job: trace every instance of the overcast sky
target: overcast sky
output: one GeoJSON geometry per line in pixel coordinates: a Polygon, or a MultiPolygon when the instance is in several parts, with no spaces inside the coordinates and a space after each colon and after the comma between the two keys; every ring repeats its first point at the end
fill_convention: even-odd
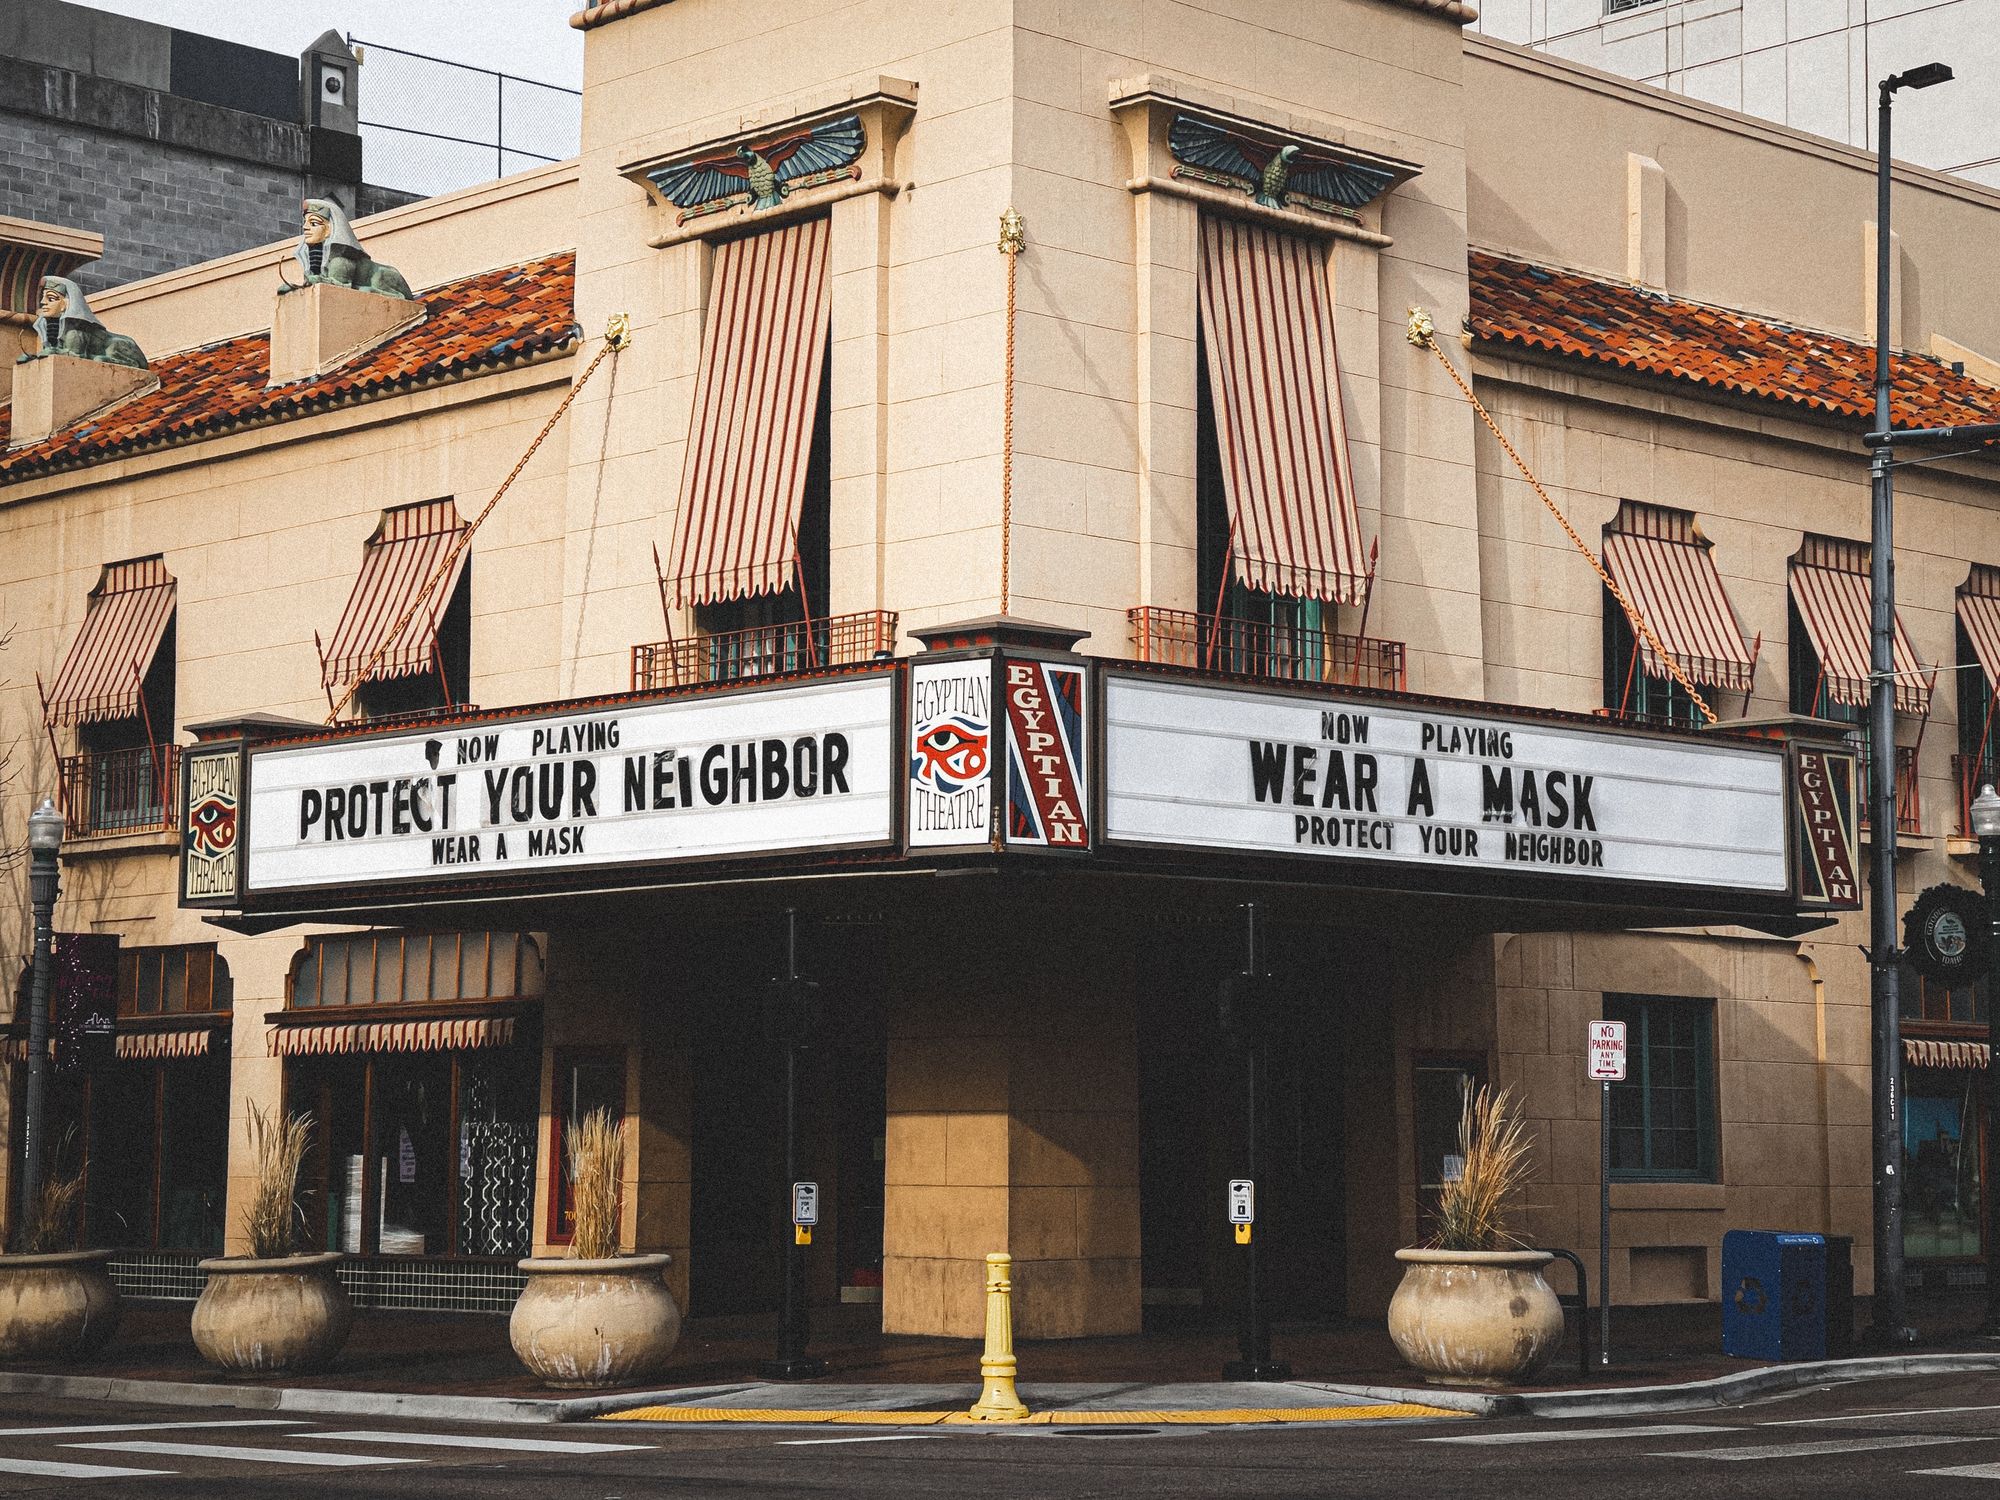
{"type": "Polygon", "coordinates": [[[583,37],[566,22],[581,0],[236,0],[81,0],[94,8],[200,32],[286,54],[298,54],[327,29],[372,42],[573,87],[580,83],[583,37]]]}

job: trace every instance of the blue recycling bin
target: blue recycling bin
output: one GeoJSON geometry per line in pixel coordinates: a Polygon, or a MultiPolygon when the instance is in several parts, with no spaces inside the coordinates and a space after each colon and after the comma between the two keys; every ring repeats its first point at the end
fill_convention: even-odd
{"type": "Polygon", "coordinates": [[[1826,1358],[1827,1325],[1826,1310],[1827,1248],[1823,1235],[1735,1229],[1724,1234],[1722,1250],[1723,1353],[1733,1357],[1771,1361],[1797,1361],[1826,1358]]]}

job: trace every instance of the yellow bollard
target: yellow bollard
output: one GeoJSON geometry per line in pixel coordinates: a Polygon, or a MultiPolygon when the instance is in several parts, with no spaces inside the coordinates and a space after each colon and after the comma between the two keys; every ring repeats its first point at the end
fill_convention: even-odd
{"type": "Polygon", "coordinates": [[[1004,1253],[987,1254],[985,1342],[980,1364],[983,1387],[980,1398],[968,1411],[973,1420],[995,1422],[1016,1422],[1028,1419],[1030,1412],[1020,1400],[1015,1388],[1016,1360],[1013,1349],[1011,1306],[1011,1255],[1004,1253]]]}

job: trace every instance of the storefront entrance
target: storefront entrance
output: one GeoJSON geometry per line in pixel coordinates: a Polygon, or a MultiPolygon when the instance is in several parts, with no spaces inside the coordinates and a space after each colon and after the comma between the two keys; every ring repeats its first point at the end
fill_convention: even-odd
{"type": "MultiPolygon", "coordinates": [[[[1227,1182],[1242,1175],[1249,1065],[1221,1027],[1216,996],[1226,972],[1241,963],[1240,923],[1177,923],[1147,930],[1139,946],[1142,1300],[1148,1329],[1233,1326],[1242,1304],[1245,1257],[1227,1221],[1227,1182]]],[[[1300,929],[1275,934],[1270,959],[1282,1000],[1270,1034],[1259,1090],[1255,1230],[1261,1283],[1271,1317],[1279,1321],[1339,1319],[1345,1314],[1345,1195],[1342,1001],[1311,976],[1342,971],[1324,966],[1327,935],[1300,929]]]]}

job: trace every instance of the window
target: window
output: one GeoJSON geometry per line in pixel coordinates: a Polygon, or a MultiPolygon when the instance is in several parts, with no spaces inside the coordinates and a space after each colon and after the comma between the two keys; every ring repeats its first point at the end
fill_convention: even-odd
{"type": "Polygon", "coordinates": [[[322,685],[336,703],[352,684],[354,709],[369,719],[424,712],[466,703],[469,680],[471,565],[466,539],[470,529],[449,498],[386,509],[363,550],[361,566],[340,619],[322,655],[322,685]]]}
{"type": "Polygon", "coordinates": [[[289,1005],[294,1009],[332,1006],[494,1000],[537,997],[544,992],[544,974],[540,947],[533,935],[485,931],[428,933],[392,931],[310,938],[292,964],[289,1005]]]}
{"type": "Polygon", "coordinates": [[[1426,1237],[1435,1229],[1438,1198],[1446,1182],[1457,1179],[1463,1164],[1459,1152],[1459,1129],[1466,1095],[1477,1090],[1485,1081],[1484,1059],[1422,1057],[1413,1066],[1414,1127],[1417,1153],[1419,1234],[1426,1237]]]}
{"type": "Polygon", "coordinates": [[[1626,1023],[1629,1071],[1626,1081],[1610,1085],[1613,1176],[1630,1180],[1714,1181],[1717,1173],[1717,1140],[1712,1000],[1607,994],[1603,1017],[1626,1023]]]}
{"type": "Polygon", "coordinates": [[[123,949],[119,955],[117,981],[117,1013],[121,1016],[142,1016],[229,1011],[232,1007],[232,985],[226,962],[220,958],[215,944],[123,949]]]}
{"type": "Polygon", "coordinates": [[[1903,1020],[1985,1026],[1987,1018],[1987,983],[1983,977],[1966,984],[1950,986],[1920,974],[1914,966],[1906,963],[1900,967],[1899,1010],[1903,1020]]]}
{"type": "Polygon", "coordinates": [[[1604,16],[1614,16],[1638,9],[1650,4],[1658,3],[1658,0],[1605,0],[1604,16]]]}
{"type": "Polygon", "coordinates": [[[1639,642],[1626,615],[1608,589],[1603,591],[1605,706],[1618,714],[1698,728],[1705,723],[1690,694],[1674,679],[1640,670],[1639,642]]]}
{"type": "Polygon", "coordinates": [[[1603,565],[1657,641],[1646,640],[1608,586],[1603,592],[1604,704],[1615,713],[1698,727],[1704,722],[1695,698],[1674,674],[1674,665],[1711,701],[1724,692],[1748,695],[1752,692],[1758,647],[1744,637],[1717,566],[1712,544],[1704,537],[1692,511],[1625,500],[1603,532],[1603,565]]]}
{"type": "Polygon", "coordinates": [[[574,1193],[569,1168],[567,1145],[569,1135],[594,1109],[607,1109],[615,1121],[625,1117],[625,1060],[623,1050],[612,1048],[566,1048],[555,1053],[550,1119],[549,1169],[550,1181],[548,1234],[551,1243],[568,1244],[574,1232],[574,1193]]]}
{"type": "Polygon", "coordinates": [[[1983,1113],[1980,1082],[1974,1073],[1914,1071],[1907,1075],[1904,1117],[1905,1194],[1903,1234],[1905,1255],[1914,1260],[1974,1259],[1982,1255],[1983,1187],[1980,1143],[1983,1113]]]}

